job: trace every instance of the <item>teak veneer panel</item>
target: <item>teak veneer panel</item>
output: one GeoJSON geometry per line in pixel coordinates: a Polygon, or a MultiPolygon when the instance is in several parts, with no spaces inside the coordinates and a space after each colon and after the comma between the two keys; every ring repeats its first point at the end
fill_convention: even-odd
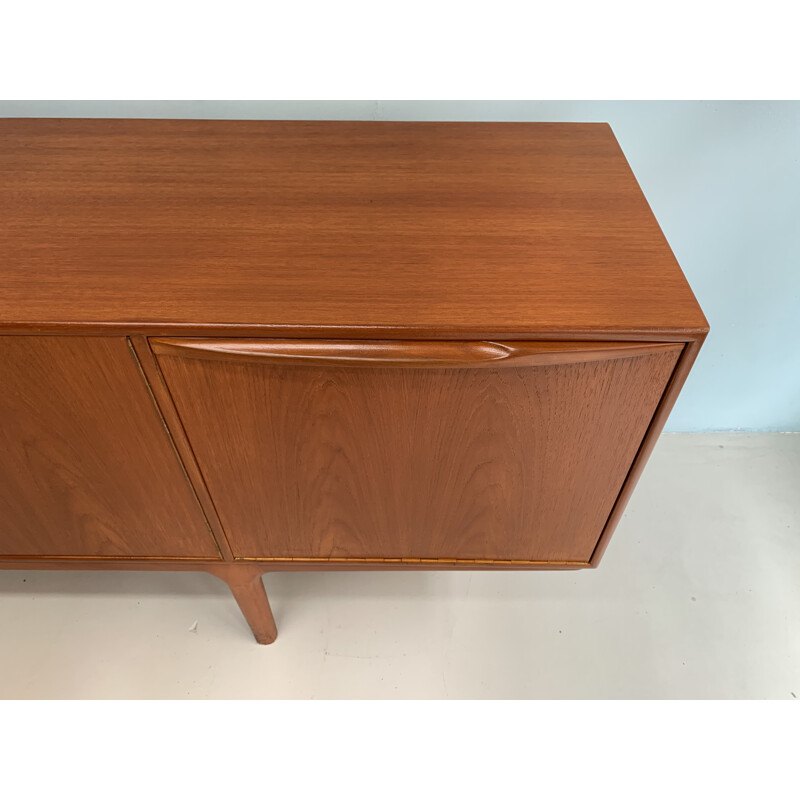
{"type": "Polygon", "coordinates": [[[217,548],[125,337],[108,338],[0,336],[0,556],[220,558],[217,548]]]}
{"type": "MultiPolygon", "coordinates": [[[[435,343],[373,343],[380,365],[365,366],[367,343],[355,349],[363,361],[353,364],[353,346],[329,342],[331,363],[324,366],[276,363],[276,346],[270,342],[253,342],[242,352],[225,353],[224,342],[207,341],[207,345],[154,340],[153,347],[232,548],[237,558],[404,558],[588,562],[680,354],[683,345],[656,345],[653,352],[620,344],[617,354],[594,360],[572,361],[570,349],[585,356],[586,346],[554,344],[554,357],[564,362],[522,367],[511,357],[508,366],[471,360],[477,355],[495,355],[488,342],[472,349],[447,343],[446,354],[455,349],[463,361],[445,368],[386,361],[388,352],[425,363],[426,345],[436,365],[444,349],[435,343]]],[[[319,359],[324,344],[298,344],[319,359]]],[[[297,347],[279,346],[297,359],[297,347]]]]}
{"type": "Polygon", "coordinates": [[[68,329],[71,325],[118,326],[127,334],[178,327],[276,328],[288,336],[323,335],[333,327],[346,336],[417,338],[505,336],[512,338],[567,332],[647,334],[674,330],[682,341],[708,326],[607,124],[334,122],[54,119],[0,119],[0,326],[68,329]]]}
{"type": "Polygon", "coordinates": [[[574,569],[597,566],[709,327],[610,129],[606,124],[0,119],[0,569],[203,569],[227,582],[260,643],[273,642],[277,632],[260,577],[264,572],[305,570],[574,569]]]}

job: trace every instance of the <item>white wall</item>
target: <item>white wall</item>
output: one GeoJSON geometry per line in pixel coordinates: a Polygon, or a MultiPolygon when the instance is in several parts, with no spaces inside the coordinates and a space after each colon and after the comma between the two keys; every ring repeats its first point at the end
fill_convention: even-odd
{"type": "Polygon", "coordinates": [[[115,116],[225,118],[580,121],[609,121],[650,203],[711,324],[712,331],[668,423],[669,431],[752,430],[800,430],[800,107],[800,102],[523,101],[261,102],[211,101],[171,102],[0,102],[0,116],[115,116]]]}

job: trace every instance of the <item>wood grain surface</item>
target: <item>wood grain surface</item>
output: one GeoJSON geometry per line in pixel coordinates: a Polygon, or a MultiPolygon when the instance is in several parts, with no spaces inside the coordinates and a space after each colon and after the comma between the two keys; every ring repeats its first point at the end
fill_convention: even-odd
{"type": "Polygon", "coordinates": [[[355,558],[478,559],[571,562],[588,562],[683,347],[676,344],[654,353],[626,357],[624,345],[616,359],[534,367],[454,368],[303,366],[193,358],[191,349],[158,354],[160,365],[235,556],[242,558],[355,558]]]}
{"type": "Polygon", "coordinates": [[[443,342],[418,341],[286,340],[163,338],[150,339],[152,351],[159,354],[214,360],[290,365],[321,365],[405,367],[412,366],[419,369],[448,367],[488,368],[550,365],[605,360],[668,351],[675,348],[675,343],[608,342],[538,342],[447,341],[443,342]]]}
{"type": "Polygon", "coordinates": [[[277,632],[260,577],[265,571],[377,569],[575,569],[597,565],[709,328],[607,124],[0,119],[0,435],[0,569],[204,569],[229,583],[259,642],[272,642],[277,632]]]}
{"type": "Polygon", "coordinates": [[[211,327],[266,335],[386,338],[475,338],[504,334],[509,338],[567,333],[585,338],[668,334],[677,341],[707,330],[706,322],[608,125],[602,124],[0,119],[0,327],[9,332],[50,330],[165,334],[211,327]]]}
{"type": "Polygon", "coordinates": [[[0,336],[0,556],[220,558],[216,546],[125,338],[37,337],[0,336]]]}
{"type": "Polygon", "coordinates": [[[132,336],[129,340],[154,399],[157,404],[181,462],[184,468],[215,539],[221,556],[226,560],[232,560],[233,556],[223,530],[217,512],[204,481],[164,380],[146,337],[132,336]]]}

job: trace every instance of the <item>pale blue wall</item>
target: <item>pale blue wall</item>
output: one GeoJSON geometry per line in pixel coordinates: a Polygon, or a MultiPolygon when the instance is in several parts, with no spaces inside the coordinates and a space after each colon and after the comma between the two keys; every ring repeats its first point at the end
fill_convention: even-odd
{"type": "Polygon", "coordinates": [[[0,116],[160,116],[164,117],[571,121],[609,121],[648,199],[711,324],[712,331],[666,427],[670,431],[745,430],[800,430],[800,107],[799,102],[524,101],[276,102],[60,102],[0,103],[0,116]]]}

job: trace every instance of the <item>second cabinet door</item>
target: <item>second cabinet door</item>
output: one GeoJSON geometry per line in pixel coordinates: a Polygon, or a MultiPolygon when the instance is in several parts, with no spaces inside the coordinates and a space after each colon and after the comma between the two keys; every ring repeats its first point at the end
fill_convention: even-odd
{"type": "Polygon", "coordinates": [[[473,559],[586,563],[594,548],[681,352],[681,344],[526,342],[368,342],[273,340],[153,339],[154,349],[236,558],[473,559]]]}

